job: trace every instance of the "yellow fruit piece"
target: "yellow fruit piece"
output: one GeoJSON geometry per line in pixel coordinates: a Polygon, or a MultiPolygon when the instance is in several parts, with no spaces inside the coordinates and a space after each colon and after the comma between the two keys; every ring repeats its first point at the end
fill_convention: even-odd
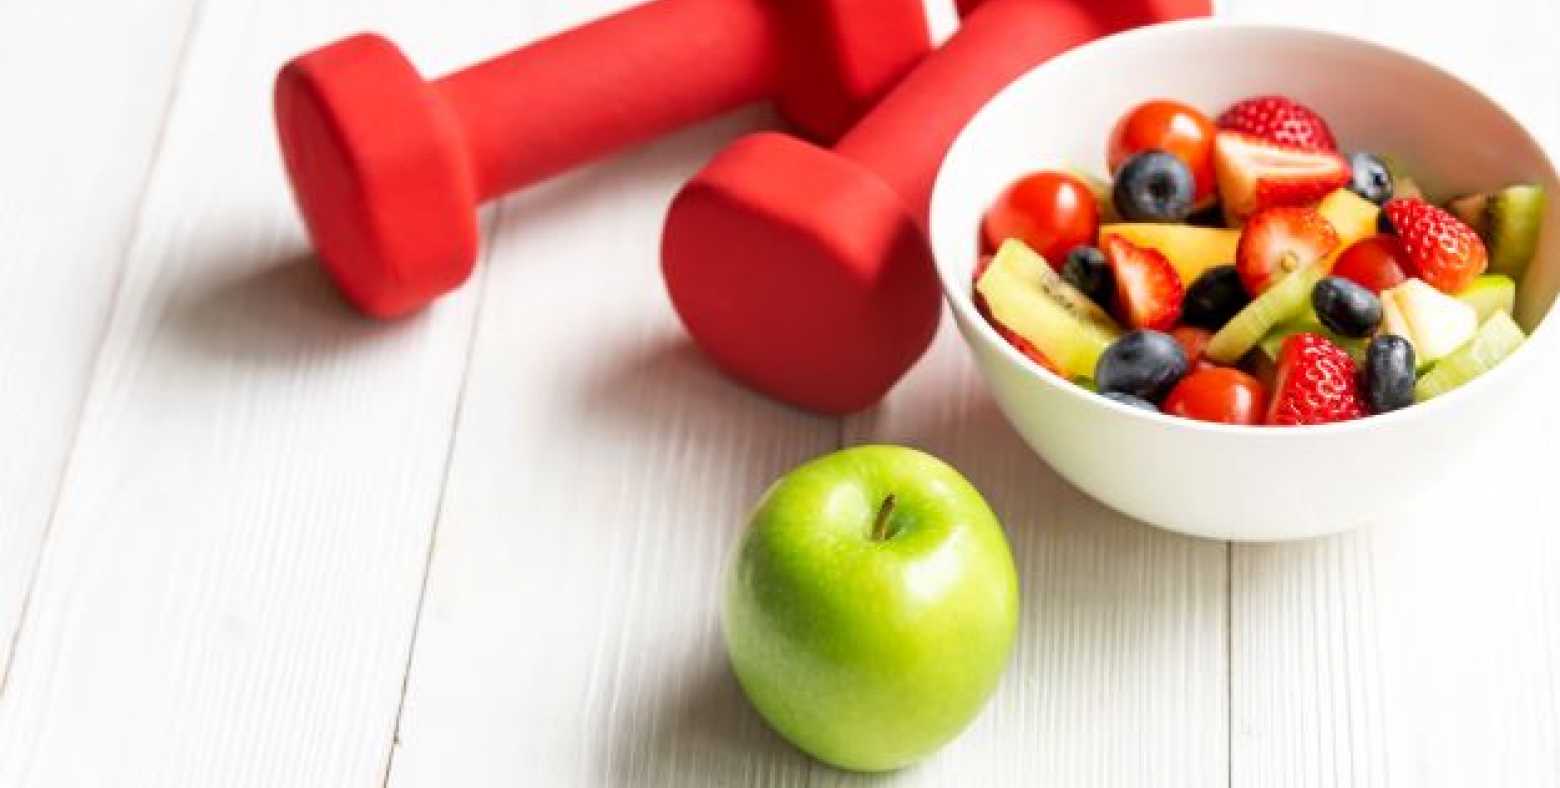
{"type": "Polygon", "coordinates": [[[1380,207],[1343,187],[1331,193],[1317,204],[1317,212],[1329,221],[1339,236],[1340,243],[1324,262],[1324,270],[1330,271],[1339,256],[1353,244],[1376,233],[1380,207]]]}
{"type": "Polygon", "coordinates": [[[1165,256],[1177,272],[1184,286],[1190,286],[1203,272],[1212,267],[1234,263],[1240,232],[1235,230],[1187,225],[1146,223],[1120,223],[1101,226],[1100,237],[1102,245],[1106,236],[1116,235],[1139,247],[1155,249],[1165,256]]]}

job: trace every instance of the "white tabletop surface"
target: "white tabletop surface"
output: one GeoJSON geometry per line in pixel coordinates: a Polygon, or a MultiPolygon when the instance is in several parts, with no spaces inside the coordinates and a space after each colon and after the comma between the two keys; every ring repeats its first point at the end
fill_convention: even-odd
{"type": "MultiPolygon", "coordinates": [[[[1469,489],[1469,507],[1307,543],[1250,547],[1174,536],[1111,514],[1059,480],[1005,426],[948,323],[932,352],[877,410],[844,420],[808,416],[753,395],[711,371],[680,332],[657,274],[657,241],[666,200],[727,139],[771,122],[764,109],[745,110],[513,196],[485,214],[488,243],[475,279],[422,315],[375,325],[349,314],[312,266],[270,136],[268,81],[286,56],[363,27],[386,31],[432,74],[608,11],[621,0],[0,0],[0,463],[0,786],[463,786],[824,784],[1122,786],[1552,786],[1560,784],[1560,520],[1552,509],[1554,412],[1534,414],[1532,438],[1494,460],[1507,487],[1469,489]],[[859,778],[815,764],[766,730],[730,677],[717,628],[717,576],[749,505],[771,479],[809,456],[865,440],[926,446],[966,471],[1003,515],[1023,579],[1021,642],[1000,689],[972,728],[926,764],[886,778],[859,778]]],[[[1560,14],[1552,0],[1226,0],[1220,13],[1341,29],[1399,45],[1451,68],[1502,100],[1552,144],[1560,131],[1560,14]]]]}

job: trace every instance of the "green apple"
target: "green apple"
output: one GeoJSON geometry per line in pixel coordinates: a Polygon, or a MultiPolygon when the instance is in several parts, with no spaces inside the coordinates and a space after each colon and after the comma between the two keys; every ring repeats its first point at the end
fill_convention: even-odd
{"type": "Polygon", "coordinates": [[[1018,584],[1012,557],[999,521],[976,489],[952,467],[925,453],[898,446],[859,446],[814,459],[781,478],[759,501],[727,577],[723,613],[724,634],[733,670],[751,702],[771,726],[800,749],[829,764],[861,772],[897,769],[923,758],[953,738],[976,716],[1000,678],[1013,646],[1019,610],[1018,584]]]}

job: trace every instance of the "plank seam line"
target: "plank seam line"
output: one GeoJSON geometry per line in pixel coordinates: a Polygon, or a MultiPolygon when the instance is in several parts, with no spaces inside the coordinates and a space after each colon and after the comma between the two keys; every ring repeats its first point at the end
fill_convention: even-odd
{"type": "Polygon", "coordinates": [[[91,372],[78,402],[76,422],[64,460],[61,465],[49,511],[32,564],[26,590],[23,595],[16,626],[9,638],[4,662],[0,664],[0,702],[5,698],[12,668],[28,623],[33,598],[46,550],[56,525],[66,490],[77,461],[83,429],[92,395],[99,382],[104,352],[121,307],[120,302],[130,263],[130,257],[144,229],[146,206],[157,171],[164,160],[172,118],[183,88],[183,79],[189,68],[192,49],[205,7],[204,0],[190,0],[190,20],[186,23],[168,97],[163,105],[162,117],[135,204],[136,218],[125,238],[120,256],[121,263],[113,284],[108,313],[105,317],[92,355],[91,372]]]}
{"type": "Polygon", "coordinates": [[[426,547],[422,575],[414,609],[414,617],[404,663],[402,680],[380,786],[384,788],[389,785],[400,740],[401,726],[424,608],[439,531],[443,516],[464,407],[466,403],[474,356],[487,294],[492,251],[497,244],[494,231],[504,212],[501,205],[496,207],[483,231],[483,236],[489,239],[478,263],[480,272],[462,366],[460,381],[452,414],[443,472],[426,547]]]}

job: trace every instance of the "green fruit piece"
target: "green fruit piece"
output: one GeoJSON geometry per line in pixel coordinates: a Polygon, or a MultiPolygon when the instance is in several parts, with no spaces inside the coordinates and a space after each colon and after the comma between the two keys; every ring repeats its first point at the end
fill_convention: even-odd
{"type": "Polygon", "coordinates": [[[1395,287],[1379,294],[1383,307],[1382,333],[1396,334],[1408,340],[1413,346],[1416,360],[1421,370],[1463,346],[1477,332],[1479,321],[1474,307],[1442,292],[1418,279],[1410,279],[1395,287]]]}
{"type": "Polygon", "coordinates": [[[1478,320],[1481,324],[1499,310],[1514,315],[1516,288],[1514,280],[1508,276],[1497,274],[1488,274],[1477,277],[1469,287],[1457,295],[1457,299],[1475,308],[1478,320]]]}
{"type": "Polygon", "coordinates": [[[1519,278],[1536,254],[1546,203],[1546,192],[1537,185],[1517,184],[1493,192],[1464,195],[1448,202],[1447,210],[1469,225],[1481,236],[1488,248],[1491,272],[1519,278]]]}
{"type": "Polygon", "coordinates": [[[1236,363],[1275,327],[1302,314],[1308,307],[1312,290],[1326,273],[1324,265],[1313,264],[1288,274],[1233,317],[1210,341],[1204,353],[1213,362],[1227,365],[1236,363]]]}
{"type": "Polygon", "coordinates": [[[1311,333],[1323,336],[1344,349],[1358,363],[1363,363],[1369,338],[1346,337],[1335,333],[1322,324],[1312,308],[1298,316],[1282,323],[1270,331],[1259,343],[1258,348],[1270,359],[1276,361],[1279,357],[1283,342],[1290,336],[1299,333],[1311,333]]]}
{"type": "Polygon", "coordinates": [[[1515,279],[1520,277],[1536,254],[1547,196],[1542,188],[1534,185],[1517,185],[1505,188],[1493,195],[1489,209],[1489,235],[1487,240],[1491,270],[1496,273],[1505,274],[1515,279]]]}
{"type": "Polygon", "coordinates": [[[1042,257],[1018,240],[1007,240],[1000,248],[976,286],[997,322],[1031,343],[1058,367],[1066,378],[1090,377],[1101,353],[1121,334],[1121,330],[1105,311],[1058,275],[1042,257]]]}
{"type": "Polygon", "coordinates": [[[726,574],[721,625],[733,673],[756,710],[781,735],[820,761],[849,770],[878,771],[900,768],[924,758],[955,737],[981,710],[1009,663],[1019,618],[1021,597],[1014,563],[1002,526],[979,492],[956,470],[934,457],[906,447],[875,445],[850,448],[812,460],[782,477],[759,500],[726,574]]]}
{"type": "Polygon", "coordinates": [[[1430,372],[1421,377],[1415,387],[1415,400],[1422,402],[1453,390],[1492,369],[1520,346],[1525,339],[1523,332],[1508,313],[1497,311],[1482,325],[1471,340],[1455,351],[1441,359],[1430,372]]]}

